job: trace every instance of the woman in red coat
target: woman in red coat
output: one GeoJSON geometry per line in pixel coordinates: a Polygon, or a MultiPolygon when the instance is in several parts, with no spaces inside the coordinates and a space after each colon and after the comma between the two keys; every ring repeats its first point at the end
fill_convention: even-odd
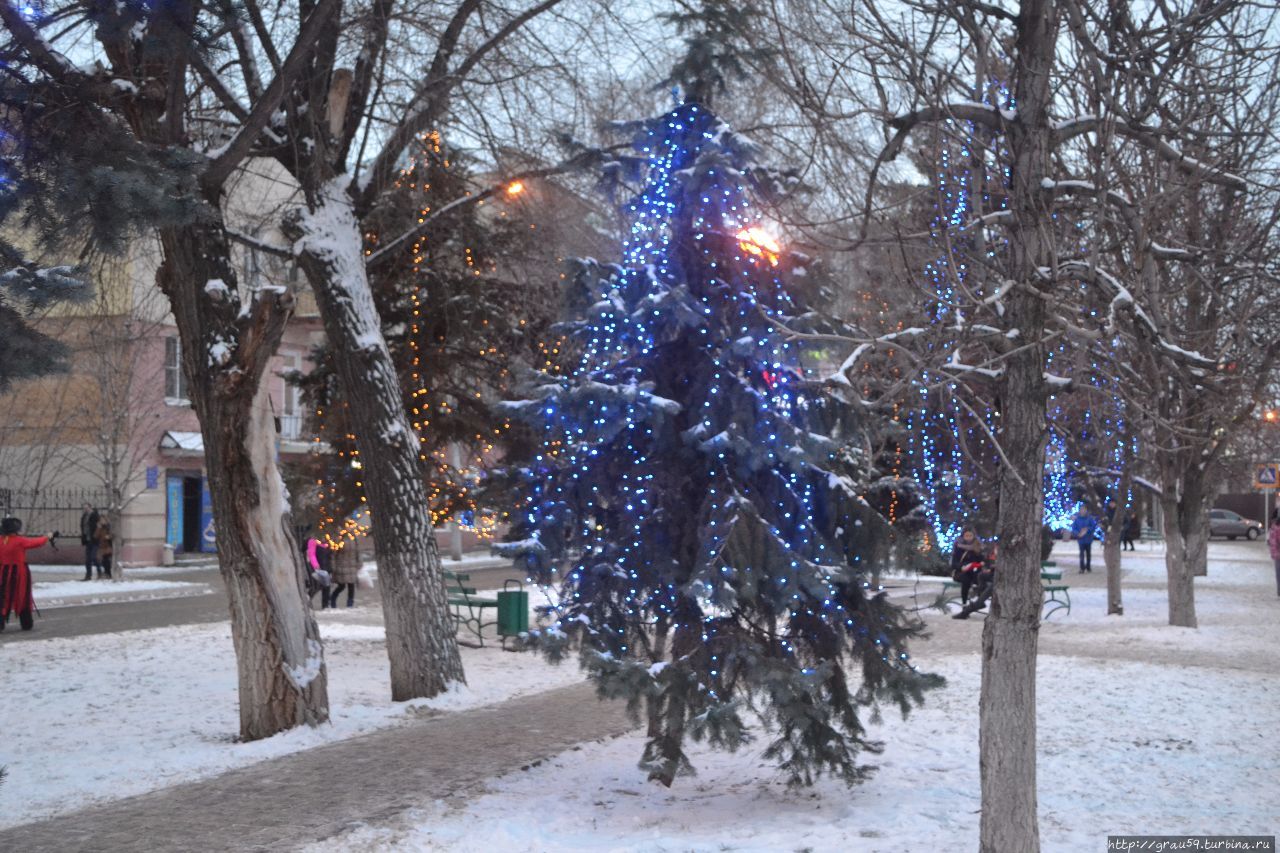
{"type": "Polygon", "coordinates": [[[34,606],[31,575],[26,559],[26,551],[47,544],[51,536],[27,537],[18,535],[21,529],[21,520],[14,518],[4,518],[0,523],[0,631],[11,612],[17,612],[23,630],[31,630],[33,626],[33,612],[34,606]]]}

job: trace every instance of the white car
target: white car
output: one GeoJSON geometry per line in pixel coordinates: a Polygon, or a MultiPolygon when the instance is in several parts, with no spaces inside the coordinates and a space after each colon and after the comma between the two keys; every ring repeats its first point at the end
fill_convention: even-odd
{"type": "Polygon", "coordinates": [[[1224,536],[1230,540],[1234,540],[1239,536],[1244,536],[1250,540],[1255,540],[1263,533],[1264,527],[1262,523],[1249,519],[1244,518],[1234,511],[1223,509],[1212,509],[1210,513],[1210,537],[1217,536],[1224,536]]]}

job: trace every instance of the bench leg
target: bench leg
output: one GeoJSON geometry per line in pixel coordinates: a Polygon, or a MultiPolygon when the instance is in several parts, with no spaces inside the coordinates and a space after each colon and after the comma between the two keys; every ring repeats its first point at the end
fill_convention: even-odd
{"type": "Polygon", "coordinates": [[[1052,614],[1064,609],[1069,616],[1071,606],[1069,596],[1069,592],[1064,590],[1064,600],[1056,599],[1056,592],[1051,592],[1049,598],[1045,599],[1043,606],[1046,610],[1042,618],[1044,620],[1048,620],[1052,614]]]}

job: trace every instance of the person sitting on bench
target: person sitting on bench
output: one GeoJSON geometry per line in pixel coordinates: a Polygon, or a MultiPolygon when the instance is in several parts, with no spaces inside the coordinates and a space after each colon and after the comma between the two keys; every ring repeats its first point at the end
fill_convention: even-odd
{"type": "Polygon", "coordinates": [[[976,577],[976,570],[970,572],[969,567],[976,561],[979,565],[983,559],[984,544],[972,527],[966,527],[953,545],[950,563],[952,578],[961,585],[961,604],[967,603],[970,589],[976,577]]]}
{"type": "Polygon", "coordinates": [[[984,609],[994,590],[994,574],[996,563],[997,547],[993,544],[985,559],[978,563],[973,564],[975,577],[975,589],[970,599],[953,618],[958,619],[968,619],[971,613],[984,609]]]}

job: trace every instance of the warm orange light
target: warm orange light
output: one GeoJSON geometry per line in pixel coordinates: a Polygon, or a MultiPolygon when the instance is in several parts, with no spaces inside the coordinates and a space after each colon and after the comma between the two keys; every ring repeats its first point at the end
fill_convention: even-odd
{"type": "Polygon", "coordinates": [[[514,197],[522,193],[525,188],[525,186],[522,181],[516,180],[507,185],[506,190],[506,194],[510,197],[514,197]]]}
{"type": "Polygon", "coordinates": [[[1274,423],[1280,420],[1280,411],[1273,409],[1264,410],[1263,417],[1264,420],[1270,423],[1274,423]]]}
{"type": "Polygon", "coordinates": [[[773,266],[778,266],[781,247],[775,238],[762,228],[755,226],[738,231],[737,235],[741,249],[749,254],[767,261],[773,266]]]}

